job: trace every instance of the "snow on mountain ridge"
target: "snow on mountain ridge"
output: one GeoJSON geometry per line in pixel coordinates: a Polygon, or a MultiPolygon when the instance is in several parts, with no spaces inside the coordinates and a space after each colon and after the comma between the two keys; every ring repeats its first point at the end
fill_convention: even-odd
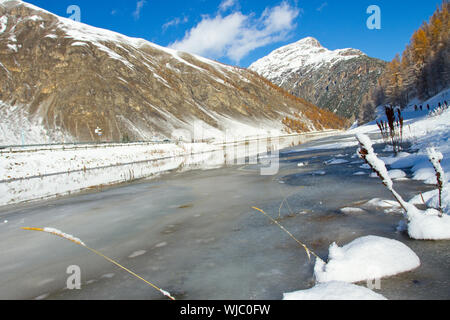
{"type": "Polygon", "coordinates": [[[307,68],[308,72],[317,69],[326,64],[333,65],[338,62],[355,58],[365,55],[364,53],[358,50],[350,48],[344,49],[339,49],[332,51],[322,46],[318,40],[312,37],[308,37],[296,42],[280,48],[274,51],[267,56],[257,61],[248,68],[271,80],[273,80],[281,77],[285,74],[295,73],[301,69],[307,68]]]}
{"type": "MultiPolygon", "coordinates": [[[[57,27],[66,33],[68,37],[80,42],[86,42],[95,44],[99,49],[104,51],[109,54],[113,59],[124,60],[101,43],[110,41],[119,44],[125,44],[133,47],[137,50],[148,46],[154,49],[162,51],[170,55],[179,61],[196,69],[201,69],[193,65],[181,57],[182,52],[161,46],[142,38],[129,37],[120,33],[105,29],[92,26],[63,17],[54,14],[41,8],[20,0],[0,0],[0,6],[14,6],[16,7],[23,6],[43,14],[49,15],[58,20],[57,27]]],[[[220,69],[226,69],[230,70],[233,68],[209,59],[198,56],[194,54],[189,54],[197,59],[214,67],[220,71],[220,69]]],[[[1,17],[6,19],[0,21],[0,33],[7,29],[7,17],[1,17]]]]}
{"type": "Polygon", "coordinates": [[[101,139],[110,141],[147,140],[155,136],[169,138],[175,135],[179,138],[181,130],[187,141],[201,126],[202,140],[221,139],[221,134],[231,130],[239,135],[252,136],[274,130],[281,134],[291,130],[282,120],[297,114],[305,115],[300,120],[306,129],[313,130],[342,127],[346,123],[331,113],[314,113],[314,106],[290,96],[254,73],[242,68],[225,65],[208,59],[156,45],[143,39],[133,38],[57,16],[24,2],[9,0],[0,3],[1,28],[5,25],[5,32],[0,34],[0,88],[5,88],[0,91],[0,109],[8,110],[17,107],[30,122],[31,131],[27,129],[23,131],[10,129],[20,126],[16,117],[8,115],[8,122],[0,128],[0,143],[8,145],[32,141],[61,141],[60,137],[56,135],[45,137],[45,132],[55,130],[64,134],[72,141],[96,141],[95,128],[100,127],[104,133],[101,139]]]}

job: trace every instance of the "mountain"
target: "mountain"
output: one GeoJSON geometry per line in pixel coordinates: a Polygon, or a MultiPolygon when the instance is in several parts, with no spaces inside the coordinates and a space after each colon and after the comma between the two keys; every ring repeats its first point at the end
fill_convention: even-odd
{"type": "Polygon", "coordinates": [[[146,140],[156,136],[162,138],[172,138],[174,130],[186,137],[193,134],[194,126],[202,128],[201,138],[206,139],[218,138],[226,131],[236,136],[291,132],[283,119],[289,118],[301,122],[303,130],[309,131],[343,127],[346,122],[330,113],[324,112],[312,104],[293,96],[251,71],[226,65],[197,56],[162,47],[142,39],[130,38],[114,32],[93,27],[57,16],[39,8],[21,1],[0,0],[0,134],[0,144],[35,143],[69,141],[93,141],[99,139],[95,131],[97,127],[103,130],[103,140],[146,140]]]}
{"type": "Polygon", "coordinates": [[[380,60],[369,57],[359,50],[353,49],[341,49],[332,51],[325,48],[315,38],[309,37],[280,48],[252,64],[249,68],[290,92],[292,94],[305,99],[321,107],[346,118],[355,118],[358,114],[363,98],[372,86],[376,86],[377,80],[385,68],[386,63],[380,60]]]}

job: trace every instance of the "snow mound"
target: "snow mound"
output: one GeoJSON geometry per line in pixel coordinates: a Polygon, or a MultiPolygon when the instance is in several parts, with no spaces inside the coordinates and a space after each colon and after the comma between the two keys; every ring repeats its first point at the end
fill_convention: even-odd
{"type": "Polygon", "coordinates": [[[404,178],[406,177],[406,173],[404,171],[397,169],[395,170],[389,170],[388,173],[391,179],[399,179],[404,178]]]}
{"type": "Polygon", "coordinates": [[[370,200],[366,203],[363,205],[366,207],[388,208],[400,208],[400,206],[398,203],[398,202],[391,200],[386,200],[378,198],[373,198],[375,199],[370,200]]]}
{"type": "MultiPolygon", "coordinates": [[[[389,177],[394,180],[396,180],[406,178],[406,174],[404,171],[397,169],[393,170],[389,170],[388,173],[389,177]]],[[[372,172],[370,175],[371,178],[378,178],[378,176],[376,172],[372,172]]]]}
{"type": "Polygon", "coordinates": [[[398,274],[404,272],[412,270],[420,266],[420,260],[416,254],[408,247],[399,241],[376,236],[368,236],[359,238],[340,248],[335,242],[330,246],[329,253],[328,264],[318,258],[314,270],[315,276],[318,282],[329,282],[333,281],[356,282],[377,279],[398,274]]]}
{"type": "Polygon", "coordinates": [[[441,218],[439,215],[439,211],[434,209],[429,209],[424,212],[419,212],[409,216],[408,231],[409,236],[414,239],[421,240],[443,240],[450,239],[450,216],[445,213],[441,218]]]}
{"type": "Polygon", "coordinates": [[[341,208],[340,211],[345,214],[354,214],[365,213],[366,211],[360,208],[348,207],[343,207],[345,208],[341,208]]]}
{"type": "MultiPolygon", "coordinates": [[[[425,203],[428,208],[439,208],[439,195],[438,188],[434,190],[417,195],[410,200],[409,203],[414,204],[423,204],[425,203]]],[[[442,193],[442,202],[443,210],[445,214],[450,215],[450,189],[448,186],[444,186],[442,193]]]]}
{"type": "Polygon", "coordinates": [[[342,159],[338,159],[334,158],[324,162],[324,164],[329,165],[335,165],[342,164],[350,162],[349,161],[342,159]]]}
{"type": "Polygon", "coordinates": [[[290,293],[285,293],[283,296],[283,300],[387,300],[385,297],[367,288],[344,282],[332,281],[334,282],[320,283],[310,289],[298,291],[290,293]]]}

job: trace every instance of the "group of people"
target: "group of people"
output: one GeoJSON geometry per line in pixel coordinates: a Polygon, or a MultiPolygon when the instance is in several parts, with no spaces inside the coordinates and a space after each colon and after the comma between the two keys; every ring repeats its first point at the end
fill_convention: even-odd
{"type": "MultiPolygon", "coordinates": [[[[445,107],[443,108],[447,108],[448,106],[446,99],[443,103],[442,105],[440,101],[438,104],[438,108],[445,107]]],[[[424,108],[423,105],[417,106],[416,104],[414,107],[415,111],[418,111],[420,109],[421,112],[424,108]]],[[[430,106],[428,103],[426,106],[427,110],[431,110],[430,106]]]]}

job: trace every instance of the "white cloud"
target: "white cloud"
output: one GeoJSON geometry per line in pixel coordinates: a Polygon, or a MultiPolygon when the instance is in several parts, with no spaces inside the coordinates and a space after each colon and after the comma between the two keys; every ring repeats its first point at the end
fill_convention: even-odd
{"type": "Polygon", "coordinates": [[[133,16],[137,21],[140,17],[141,11],[145,4],[146,4],[146,0],[138,0],[136,4],[136,8],[134,12],[133,11],[133,16]]]}
{"type": "Polygon", "coordinates": [[[223,12],[234,6],[237,2],[237,0],[223,0],[219,6],[219,11],[223,12]]]}
{"type": "Polygon", "coordinates": [[[178,25],[181,24],[187,23],[189,20],[187,16],[180,18],[178,17],[171,20],[163,25],[162,28],[164,32],[170,27],[173,27],[178,25]]]}
{"type": "Polygon", "coordinates": [[[320,12],[329,4],[326,2],[325,2],[321,4],[316,10],[320,12]]]}
{"type": "Polygon", "coordinates": [[[223,17],[220,13],[214,17],[203,16],[201,22],[187,32],[182,40],[176,41],[169,46],[175,49],[193,53],[212,58],[227,57],[236,62],[238,62],[252,51],[258,48],[273,43],[285,40],[296,26],[296,19],[300,13],[300,9],[290,6],[287,2],[283,2],[279,5],[271,8],[266,8],[260,17],[256,19],[255,14],[244,15],[242,12],[235,12],[223,17]]]}

